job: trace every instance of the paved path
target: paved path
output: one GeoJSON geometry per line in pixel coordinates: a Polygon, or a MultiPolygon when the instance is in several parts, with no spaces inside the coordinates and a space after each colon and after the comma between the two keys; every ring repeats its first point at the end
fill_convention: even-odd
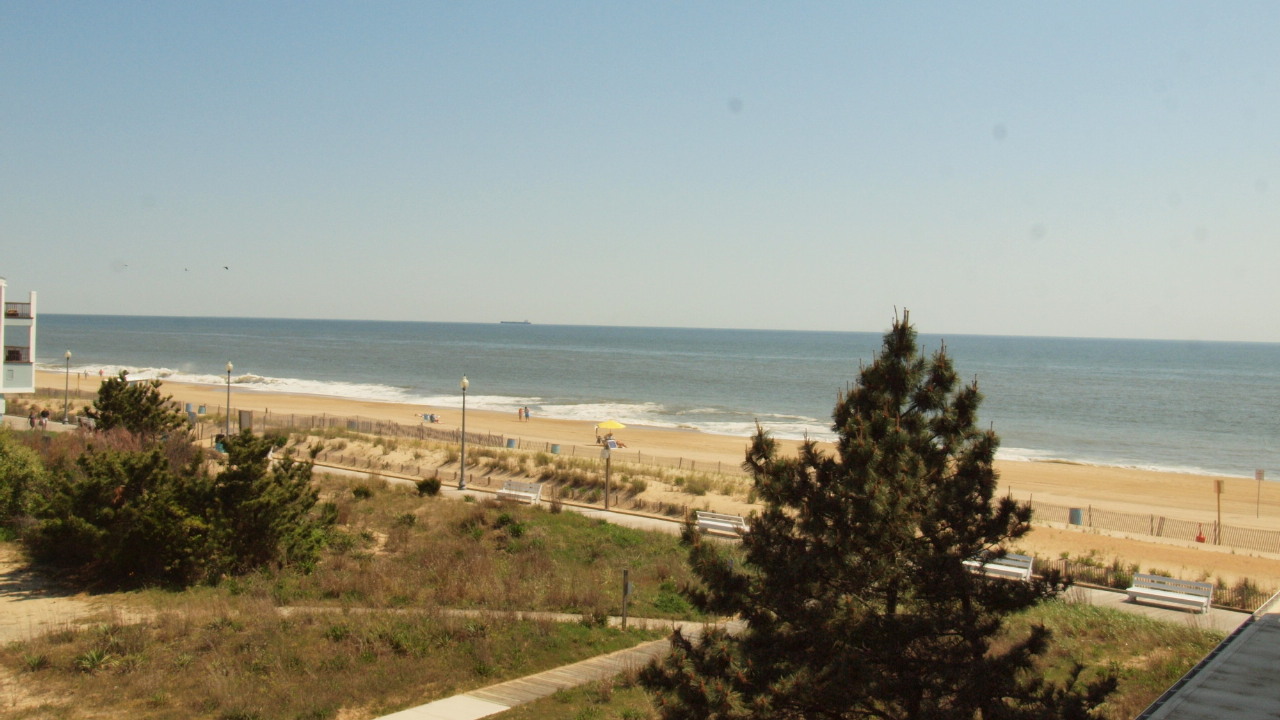
{"type": "MultiPolygon", "coordinates": [[[[384,716],[377,720],[476,720],[508,710],[515,706],[550,696],[557,691],[612,677],[625,672],[642,668],[654,659],[664,656],[670,649],[669,639],[645,642],[633,648],[618,651],[562,667],[490,686],[384,716]]],[[[677,623],[687,636],[695,637],[701,634],[704,626],[698,623],[677,623]]],[[[741,630],[742,623],[729,623],[731,631],[741,630]]]]}
{"type": "Polygon", "coordinates": [[[497,684],[385,716],[379,720],[473,720],[502,712],[518,705],[549,696],[559,690],[578,686],[597,680],[608,678],[629,670],[641,668],[653,659],[664,655],[669,649],[669,641],[664,639],[645,643],[630,649],[619,651],[522,678],[497,684]]]}

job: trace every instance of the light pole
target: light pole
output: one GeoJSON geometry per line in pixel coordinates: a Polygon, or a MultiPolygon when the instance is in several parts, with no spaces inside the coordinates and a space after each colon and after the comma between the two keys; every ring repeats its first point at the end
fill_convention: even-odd
{"type": "Polygon", "coordinates": [[[466,490],[466,439],[465,435],[466,401],[466,394],[469,384],[466,376],[464,375],[460,383],[462,394],[461,448],[460,459],[460,466],[458,490],[466,490]]]}
{"type": "Polygon", "coordinates": [[[609,507],[609,499],[611,467],[611,448],[607,443],[602,453],[606,460],[605,488],[604,495],[604,510],[608,513],[609,507]]]}
{"type": "Polygon", "coordinates": [[[227,381],[227,395],[226,410],[225,435],[230,436],[231,396],[231,375],[233,368],[232,362],[228,361],[226,365],[227,381]]]}
{"type": "Polygon", "coordinates": [[[63,425],[67,424],[69,420],[69,362],[72,356],[71,350],[67,350],[64,355],[66,366],[66,371],[64,387],[64,412],[63,425]]]}

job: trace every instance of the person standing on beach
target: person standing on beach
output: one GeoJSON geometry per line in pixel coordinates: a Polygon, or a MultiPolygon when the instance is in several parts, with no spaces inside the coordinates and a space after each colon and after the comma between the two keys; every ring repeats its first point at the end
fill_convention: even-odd
{"type": "Polygon", "coordinates": [[[529,410],[527,406],[526,405],[523,409],[523,419],[527,422],[530,418],[529,414],[529,410]]]}
{"type": "Polygon", "coordinates": [[[518,421],[524,421],[524,409],[521,407],[517,407],[517,413],[518,421]]]}

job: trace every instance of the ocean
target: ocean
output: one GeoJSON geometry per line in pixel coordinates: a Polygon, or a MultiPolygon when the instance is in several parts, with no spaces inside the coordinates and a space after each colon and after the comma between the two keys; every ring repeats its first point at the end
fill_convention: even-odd
{"type": "MultiPolygon", "coordinates": [[[[149,317],[41,314],[36,359],[43,369],[63,371],[65,350],[72,350],[71,372],[128,369],[132,376],[224,386],[226,362],[232,362],[235,391],[267,390],[455,408],[461,404],[459,381],[468,376],[470,408],[510,412],[527,405],[532,416],[686,429],[737,436],[750,435],[757,421],[777,437],[831,439],[830,414],[838,392],[856,380],[859,364],[870,361],[879,349],[882,333],[829,332],[321,320],[149,317]]],[[[963,379],[977,379],[985,398],[979,417],[1001,437],[1001,459],[1058,461],[1247,477],[1262,468],[1270,479],[1280,479],[1280,344],[935,335],[921,333],[921,346],[931,353],[944,343],[963,379]]]]}

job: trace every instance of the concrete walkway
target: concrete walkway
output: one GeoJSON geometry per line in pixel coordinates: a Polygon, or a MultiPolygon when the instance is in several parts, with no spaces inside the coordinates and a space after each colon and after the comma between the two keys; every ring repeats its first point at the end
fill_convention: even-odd
{"type": "MultiPolygon", "coordinates": [[[[377,720],[476,720],[505,711],[513,707],[549,696],[558,691],[613,677],[622,673],[642,668],[653,660],[664,656],[670,649],[669,639],[662,639],[643,643],[635,647],[611,653],[521,678],[496,684],[384,716],[377,720]]],[[[705,626],[697,623],[662,621],[649,621],[680,627],[686,636],[694,638],[700,636],[705,626]]],[[[739,631],[743,627],[742,623],[728,623],[731,632],[739,631]]]]}
{"type": "Polygon", "coordinates": [[[641,668],[653,659],[664,655],[669,649],[669,641],[664,639],[645,643],[633,648],[612,653],[518,679],[497,684],[384,716],[379,720],[472,720],[496,714],[528,702],[552,695],[558,690],[579,686],[593,681],[612,677],[629,670],[641,668]]]}

